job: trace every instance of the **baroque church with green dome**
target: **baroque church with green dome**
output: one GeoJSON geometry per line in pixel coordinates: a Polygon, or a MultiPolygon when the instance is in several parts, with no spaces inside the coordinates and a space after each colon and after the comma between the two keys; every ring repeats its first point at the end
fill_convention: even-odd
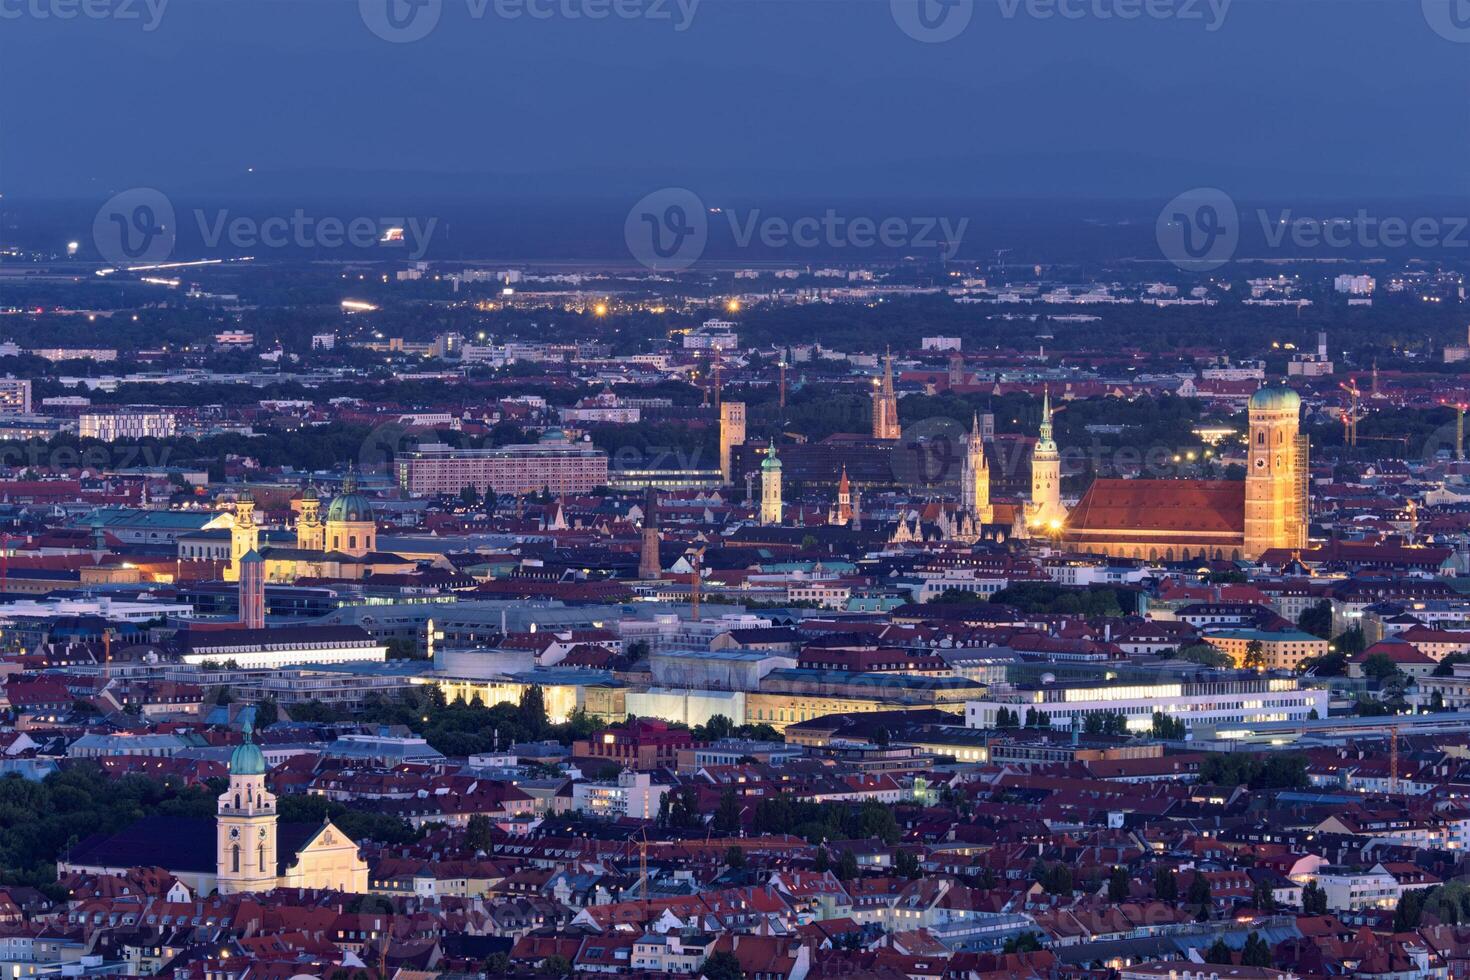
{"type": "Polygon", "coordinates": [[[58,873],[122,874],[134,868],[159,867],[171,873],[191,898],[212,894],[261,893],[280,888],[332,890],[363,895],[369,890],[368,866],[355,843],[328,819],[316,824],[279,822],[276,797],[267,786],[269,764],[253,733],[253,708],[242,713],[243,742],[231,753],[228,788],[218,797],[216,818],[149,816],[114,835],[94,835],[74,845],[58,862],[58,873]]]}
{"type": "Polygon", "coordinates": [[[359,491],[356,474],[349,473],[342,484],[342,491],[330,500],[323,521],[320,497],[315,487],[307,487],[296,503],[295,547],[262,543],[254,515],[254,503],[246,492],[236,502],[233,528],[229,580],[237,580],[239,558],[253,550],[259,553],[264,563],[266,582],[287,583],[303,578],[362,579],[371,574],[390,574],[411,571],[416,565],[412,558],[378,552],[376,515],[369,499],[359,491]]]}

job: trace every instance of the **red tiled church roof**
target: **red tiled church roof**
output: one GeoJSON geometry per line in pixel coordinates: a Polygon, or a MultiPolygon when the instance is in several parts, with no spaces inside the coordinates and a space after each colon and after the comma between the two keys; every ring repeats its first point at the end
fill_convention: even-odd
{"type": "Polygon", "coordinates": [[[1231,481],[1145,479],[1096,479],[1068,517],[1067,526],[1068,533],[1120,531],[1159,531],[1180,534],[1244,534],[1244,482],[1231,481]]]}

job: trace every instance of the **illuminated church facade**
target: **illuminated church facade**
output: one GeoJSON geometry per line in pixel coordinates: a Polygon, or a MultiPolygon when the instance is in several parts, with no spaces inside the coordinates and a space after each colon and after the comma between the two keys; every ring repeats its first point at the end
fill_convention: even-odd
{"type": "Polygon", "coordinates": [[[231,533],[231,560],[224,577],[231,581],[238,581],[241,557],[255,550],[262,558],[267,582],[288,583],[303,578],[361,579],[371,574],[404,572],[415,568],[414,560],[398,555],[377,552],[377,520],[369,500],[358,491],[355,474],[347,475],[341,492],[331,500],[323,520],[319,495],[314,487],[307,487],[297,503],[299,509],[295,530],[295,547],[262,545],[259,526],[255,521],[253,500],[247,491],[237,499],[231,533]]]}
{"type": "Polygon", "coordinates": [[[1301,549],[1307,545],[1309,453],[1308,438],[1300,432],[1301,397],[1287,386],[1267,386],[1256,391],[1249,401],[1247,472],[1245,480],[1095,479],[1076,506],[1068,513],[1053,494],[1056,480],[1050,465],[1056,444],[1050,442],[1049,408],[1033,462],[1033,499],[1027,515],[1030,532],[1037,536],[1053,535],[1069,550],[1130,558],[1167,561],[1196,559],[1254,560],[1270,549],[1301,549]],[[1039,475],[1035,468],[1038,456],[1044,465],[1039,475]]]}

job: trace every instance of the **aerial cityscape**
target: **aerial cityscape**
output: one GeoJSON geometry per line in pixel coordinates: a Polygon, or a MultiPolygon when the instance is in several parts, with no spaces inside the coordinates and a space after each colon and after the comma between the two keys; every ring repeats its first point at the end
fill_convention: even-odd
{"type": "Polygon", "coordinates": [[[1470,151],[1470,4],[1459,0],[832,0],[323,0],[309,5],[198,0],[0,0],[0,927],[0,979],[154,977],[170,980],[473,980],[610,976],[640,980],[1293,980],[1470,978],[1470,195],[1462,165],[1470,151]]]}

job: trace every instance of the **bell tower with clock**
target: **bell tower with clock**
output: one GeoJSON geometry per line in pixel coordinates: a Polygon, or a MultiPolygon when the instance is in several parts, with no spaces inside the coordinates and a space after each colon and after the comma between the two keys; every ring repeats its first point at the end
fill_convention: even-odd
{"type": "Polygon", "coordinates": [[[217,817],[217,888],[221,894],[270,891],[278,886],[276,797],[266,789],[265,775],[267,767],[261,750],[253,741],[253,709],[246,708],[248,714],[243,720],[244,741],[231,756],[228,790],[218,798],[217,817]]]}

